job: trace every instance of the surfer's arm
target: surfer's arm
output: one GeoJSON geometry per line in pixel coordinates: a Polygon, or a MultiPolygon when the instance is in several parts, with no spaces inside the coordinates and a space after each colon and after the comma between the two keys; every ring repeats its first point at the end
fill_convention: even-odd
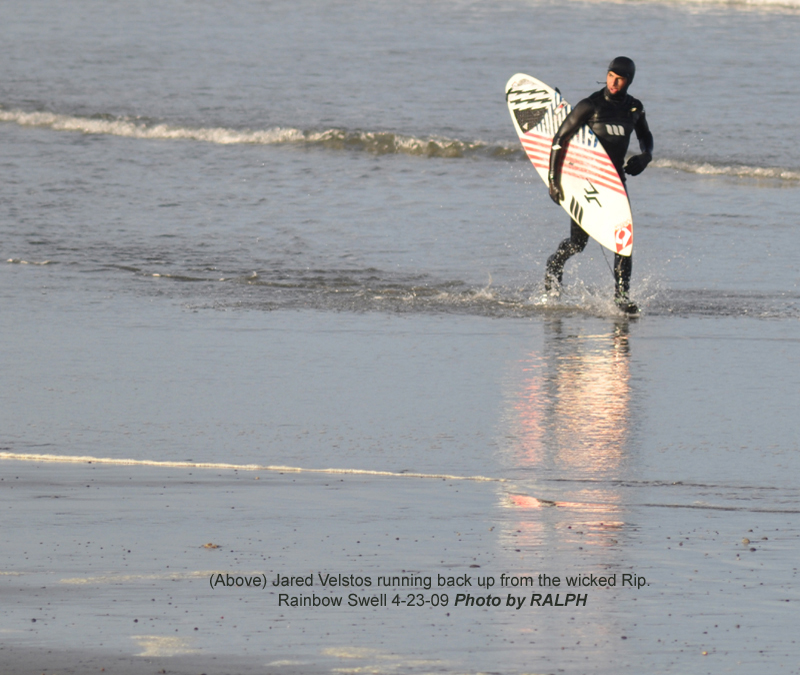
{"type": "Polygon", "coordinates": [[[561,172],[563,161],[563,156],[570,139],[590,118],[594,112],[594,104],[588,99],[583,99],[573,109],[561,124],[553,139],[550,156],[548,179],[549,193],[555,203],[560,204],[564,197],[561,185],[561,172]]]}
{"type": "Polygon", "coordinates": [[[641,173],[645,169],[652,159],[652,154],[654,146],[653,136],[649,129],[644,110],[642,110],[635,125],[635,130],[639,144],[641,154],[631,157],[626,164],[624,169],[627,174],[635,176],[641,173]]]}

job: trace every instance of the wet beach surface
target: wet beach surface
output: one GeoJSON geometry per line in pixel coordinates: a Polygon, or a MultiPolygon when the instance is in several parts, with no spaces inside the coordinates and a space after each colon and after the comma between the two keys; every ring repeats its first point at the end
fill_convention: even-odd
{"type": "Polygon", "coordinates": [[[537,321],[282,312],[166,311],[162,305],[138,306],[130,340],[114,340],[113,316],[89,303],[68,323],[53,327],[60,349],[49,358],[36,339],[39,322],[32,306],[17,314],[15,354],[36,366],[5,386],[6,427],[21,439],[2,448],[3,634],[13,659],[43,658],[49,650],[68,651],[67,661],[146,673],[162,663],[168,672],[229,672],[226,657],[236,658],[238,672],[316,670],[487,672],[501,662],[507,672],[571,672],[702,672],[708,662],[716,673],[779,664],[778,672],[793,672],[797,651],[792,622],[797,598],[798,498],[791,392],[781,391],[782,371],[797,354],[797,342],[777,331],[764,340],[763,320],[677,320],[646,316],[633,321],[560,311],[537,321]],[[586,607],[528,606],[531,593],[567,593],[565,578],[578,575],[616,576],[615,588],[586,587],[586,607]],[[342,597],[344,607],[280,607],[273,578],[312,575],[316,586],[287,589],[290,596],[342,597]],[[350,592],[366,598],[378,595],[377,576],[431,576],[431,588],[390,588],[386,606],[346,607],[350,592]],[[457,592],[479,596],[526,597],[522,609],[455,605],[457,592]],[[91,372],[92,387],[64,392],[43,426],[37,402],[56,384],[84,382],[91,372]],[[448,607],[391,605],[394,594],[449,594],[448,607]],[[560,576],[561,587],[499,587],[501,576],[560,576]],[[371,577],[373,587],[322,587],[318,574],[371,577]],[[261,589],[209,585],[218,573],[267,580],[261,589]],[[438,576],[472,579],[473,588],[437,587],[438,576]],[[676,361],[692,367],[692,397],[686,401],[686,379],[671,367],[676,361]],[[85,397],[103,393],[103,417],[94,418],[85,397]],[[622,586],[622,574],[644,579],[643,587],[622,586]],[[756,359],[763,377],[756,383],[746,373],[756,359]],[[727,372],[727,386],[714,386],[711,373],[727,372]],[[477,587],[477,578],[494,578],[494,588],[477,587]],[[291,358],[300,343],[312,358],[291,358]],[[419,372],[437,373],[421,389],[419,372]],[[659,413],[667,405],[674,415],[670,423],[659,413]],[[247,363],[248,372],[231,370],[233,363],[247,363]],[[292,395],[267,393],[280,385],[292,395]],[[306,428],[281,426],[303,419],[306,428]],[[335,344],[336,361],[323,356],[335,344]],[[169,419],[159,421],[153,401],[169,419]]]}
{"type": "Polygon", "coordinates": [[[0,671],[12,673],[418,673],[599,674],[800,672],[796,628],[800,452],[800,294],[796,250],[798,167],[793,115],[764,112],[797,110],[798,3],[438,2],[218,1],[121,3],[39,0],[0,6],[5,48],[0,54],[0,420],[0,671]],[[657,145],[653,163],[629,184],[636,230],[632,297],[644,310],[638,320],[622,318],[612,303],[611,255],[593,242],[567,265],[561,299],[542,300],[544,264],[569,227],[523,154],[510,121],[502,87],[514,72],[528,72],[559,88],[572,104],[597,89],[609,59],[625,52],[638,62],[632,94],[644,102],[657,145]],[[740,103],[743,75],[760,86],[758,102],[740,103]],[[277,576],[315,579],[315,586],[272,587],[277,576]],[[321,584],[326,575],[361,578],[354,586],[321,584]],[[221,585],[229,576],[261,586],[221,585]],[[392,577],[385,602],[377,582],[392,577]]]}

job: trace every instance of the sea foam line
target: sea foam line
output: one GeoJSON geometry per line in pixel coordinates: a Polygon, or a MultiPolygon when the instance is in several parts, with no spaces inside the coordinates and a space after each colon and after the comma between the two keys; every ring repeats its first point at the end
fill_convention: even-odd
{"type": "Polygon", "coordinates": [[[221,144],[273,144],[304,140],[302,132],[296,129],[286,128],[277,128],[259,131],[241,131],[225,128],[198,128],[176,127],[164,124],[149,125],[143,122],[121,118],[91,117],[72,116],[46,112],[28,112],[17,110],[0,110],[0,121],[15,123],[21,126],[50,128],[59,131],[69,131],[90,134],[110,135],[141,139],[174,140],[193,140],[221,144]]]}
{"type": "MultiPolygon", "coordinates": [[[[333,149],[359,150],[379,155],[400,154],[427,157],[460,158],[476,155],[494,159],[525,159],[526,155],[518,143],[513,141],[490,144],[479,141],[466,141],[433,136],[421,138],[388,132],[348,130],[335,128],[319,131],[279,127],[261,130],[239,130],[222,127],[183,127],[108,116],[87,117],[45,112],[27,112],[19,110],[7,110],[0,108],[0,122],[15,123],[21,126],[47,128],[52,130],[150,140],[184,140],[224,145],[247,144],[265,145],[298,144],[313,145],[333,149]]],[[[800,170],[787,168],[716,164],[710,162],[657,158],[651,166],[701,175],[720,176],[800,182],[800,170]]]]}
{"type": "Polygon", "coordinates": [[[319,131],[280,127],[261,130],[239,130],[222,127],[195,128],[174,126],[162,123],[153,124],[138,120],[105,116],[91,117],[66,115],[48,112],[32,112],[0,109],[0,122],[15,123],[21,126],[47,128],[54,130],[152,140],[190,140],[223,145],[246,144],[274,145],[281,144],[309,144],[341,149],[348,148],[365,150],[377,154],[404,154],[435,157],[462,157],[466,154],[481,150],[500,155],[514,153],[515,149],[502,147],[490,148],[480,141],[467,142],[441,137],[418,138],[391,132],[350,131],[336,128],[319,131]]]}
{"type": "Polygon", "coordinates": [[[114,583],[119,584],[124,583],[157,580],[178,580],[200,578],[205,578],[214,573],[214,569],[209,571],[176,572],[168,574],[163,573],[159,574],[128,574],[112,573],[103,575],[88,577],[75,577],[60,579],[59,583],[74,585],[84,585],[104,583],[114,583]]]}
{"type": "Polygon", "coordinates": [[[0,460],[48,463],[63,463],[100,464],[122,466],[141,466],[163,468],[183,468],[217,470],[257,471],[283,473],[305,473],[372,476],[381,477],[453,480],[483,482],[507,482],[503,478],[476,476],[463,476],[444,474],[434,474],[353,469],[329,468],[319,469],[274,465],[216,463],[181,461],[165,461],[105,458],[90,456],[79,456],[4,452],[0,452],[0,460]]]}
{"type": "MultiPolygon", "coordinates": [[[[643,0],[652,4],[659,4],[689,6],[697,6],[703,8],[717,8],[722,7],[726,9],[740,9],[786,10],[792,10],[800,8],[800,0],[643,0]]],[[[595,4],[609,3],[618,4],[628,4],[631,0],[588,0],[595,4]]]]}
{"type": "Polygon", "coordinates": [[[762,167],[742,165],[721,165],[704,162],[693,162],[664,158],[655,160],[652,165],[661,168],[668,168],[689,173],[704,175],[732,176],[745,178],[768,179],[788,181],[800,181],[800,171],[776,167],[762,167]]]}

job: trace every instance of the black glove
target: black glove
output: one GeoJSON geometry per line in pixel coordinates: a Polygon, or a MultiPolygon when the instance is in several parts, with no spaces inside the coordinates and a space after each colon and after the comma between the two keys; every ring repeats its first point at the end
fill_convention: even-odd
{"type": "Polygon", "coordinates": [[[638,175],[643,172],[652,159],[652,156],[648,153],[644,153],[630,157],[624,168],[625,173],[634,176],[638,175]]]}
{"type": "Polygon", "coordinates": [[[551,175],[549,178],[549,194],[551,198],[555,203],[560,205],[564,198],[564,194],[559,181],[558,181],[551,175]]]}

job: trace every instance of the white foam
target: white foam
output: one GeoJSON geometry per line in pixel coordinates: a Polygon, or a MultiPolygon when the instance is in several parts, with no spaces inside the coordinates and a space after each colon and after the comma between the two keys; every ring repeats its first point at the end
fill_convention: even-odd
{"type": "Polygon", "coordinates": [[[800,181],[800,171],[776,167],[759,167],[743,165],[718,165],[706,162],[696,162],[668,159],[658,159],[653,162],[653,166],[661,168],[669,168],[685,172],[706,175],[732,176],[736,177],[779,180],[788,181],[800,181]]]}
{"type": "Polygon", "coordinates": [[[37,261],[28,261],[20,259],[13,258],[9,258],[6,262],[11,264],[30,265],[39,265],[41,266],[51,264],[51,260],[37,261]]]}
{"type": "Polygon", "coordinates": [[[28,112],[17,110],[0,110],[0,121],[14,123],[24,126],[49,128],[58,131],[67,131],[91,134],[112,135],[140,139],[171,140],[191,140],[222,144],[274,144],[292,142],[305,139],[303,132],[292,128],[276,128],[258,131],[238,130],[220,127],[202,128],[177,127],[164,124],[149,125],[140,121],[126,119],[82,117],[45,112],[28,112]]]}
{"type": "Polygon", "coordinates": [[[0,109],[0,122],[15,123],[21,126],[45,128],[60,131],[117,136],[136,139],[157,140],[189,140],[223,145],[242,144],[272,145],[294,143],[318,144],[338,148],[358,148],[377,154],[403,154],[445,157],[460,157],[467,151],[484,148],[486,144],[479,142],[466,142],[440,137],[418,138],[388,132],[348,131],[340,129],[330,129],[318,131],[279,127],[262,130],[239,130],[222,127],[198,128],[174,126],[166,124],[151,124],[141,120],[125,118],[73,116],[47,112],[33,112],[0,109]]]}
{"type": "Polygon", "coordinates": [[[136,575],[128,574],[111,574],[89,577],[74,577],[61,579],[58,583],[74,585],[107,584],[116,584],[135,583],[144,581],[161,580],[177,580],[184,579],[205,578],[216,572],[211,570],[209,571],[199,571],[183,573],[161,574],[140,574],[136,575]]]}
{"type": "Polygon", "coordinates": [[[188,638],[176,637],[169,637],[153,635],[141,635],[139,636],[131,636],[132,639],[138,642],[143,651],[135,656],[146,657],[168,657],[196,653],[200,651],[190,646],[191,642],[188,638]]]}
{"type": "MultiPolygon", "coordinates": [[[[474,151],[488,151],[490,155],[505,156],[510,150],[478,141],[468,142],[441,137],[419,138],[386,132],[352,131],[337,129],[314,131],[280,127],[262,130],[239,130],[222,127],[197,128],[172,126],[167,124],[149,124],[144,121],[124,118],[90,117],[73,116],[47,112],[30,112],[0,109],[0,122],[15,123],[21,126],[46,128],[58,131],[105,135],[147,140],[185,140],[223,145],[246,144],[274,145],[285,144],[306,144],[337,148],[354,148],[377,154],[402,154],[433,157],[457,158],[474,151]],[[504,151],[497,155],[498,147],[504,151]]],[[[739,165],[720,165],[707,162],[659,158],[654,161],[652,166],[699,174],[788,181],[800,181],[800,171],[793,169],[739,165]]],[[[34,263],[10,258],[8,262],[23,264],[46,264],[50,261],[34,263]]]]}
{"type": "Polygon", "coordinates": [[[333,468],[318,469],[273,465],[213,463],[182,461],[168,461],[102,458],[90,456],[78,456],[43,454],[0,452],[0,460],[6,460],[47,463],[63,463],[98,464],[122,466],[144,466],[148,467],[252,471],[287,473],[315,473],[343,475],[357,475],[400,478],[438,479],[486,482],[505,482],[506,479],[480,476],[461,476],[445,474],[429,474],[423,473],[379,471],[375,470],[333,468]]]}
{"type": "MultiPolygon", "coordinates": [[[[681,5],[706,7],[718,7],[752,9],[752,8],[784,10],[800,8],[800,0],[643,0],[652,4],[681,5]]],[[[588,0],[596,4],[604,3],[621,4],[629,4],[630,0],[588,0]]]]}

